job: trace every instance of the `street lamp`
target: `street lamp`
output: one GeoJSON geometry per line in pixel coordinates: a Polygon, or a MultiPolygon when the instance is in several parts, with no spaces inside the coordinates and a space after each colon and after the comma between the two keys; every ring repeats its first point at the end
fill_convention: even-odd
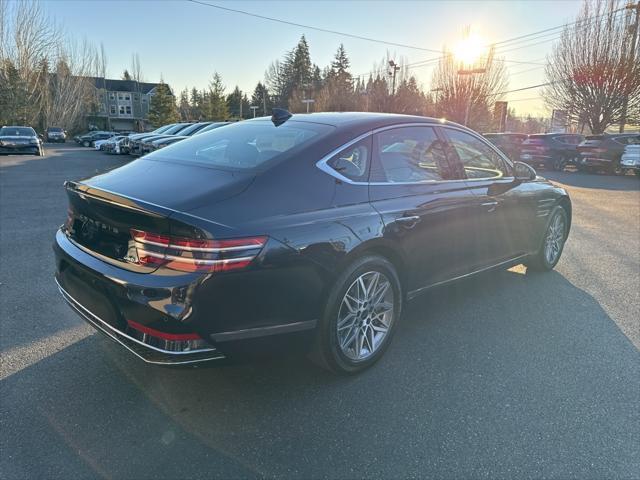
{"type": "Polygon", "coordinates": [[[309,105],[314,103],[316,101],[313,99],[303,99],[301,102],[306,104],[306,113],[309,113],[309,105]]]}
{"type": "Polygon", "coordinates": [[[400,70],[400,66],[393,61],[395,60],[389,60],[388,64],[389,64],[390,69],[388,72],[389,76],[392,76],[392,95],[395,95],[395,91],[396,73],[400,70]]]}
{"type": "Polygon", "coordinates": [[[257,117],[256,116],[256,110],[260,107],[253,105],[251,106],[250,107],[251,111],[252,109],[253,114],[253,118],[257,117]]]}

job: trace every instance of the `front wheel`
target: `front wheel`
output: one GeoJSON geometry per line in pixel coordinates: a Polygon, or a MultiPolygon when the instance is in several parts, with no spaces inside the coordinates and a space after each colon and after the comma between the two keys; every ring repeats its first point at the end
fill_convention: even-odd
{"type": "Polygon", "coordinates": [[[543,239],[542,244],[538,252],[530,257],[526,264],[528,268],[538,271],[548,271],[554,268],[561,256],[567,236],[568,230],[568,217],[564,208],[560,206],[556,206],[551,213],[543,239]]]}
{"type": "Polygon", "coordinates": [[[367,256],[354,261],[339,277],[329,294],[323,317],[318,326],[312,359],[321,366],[337,373],[352,374],[365,370],[379,360],[388,346],[394,333],[402,311],[402,289],[394,266],[385,258],[377,256],[367,256]]]}
{"type": "Polygon", "coordinates": [[[613,160],[609,168],[609,172],[608,173],[612,175],[623,175],[625,172],[623,170],[619,160],[613,160]]]}
{"type": "Polygon", "coordinates": [[[558,171],[564,171],[565,168],[567,163],[566,157],[562,156],[555,158],[553,164],[553,170],[558,171]]]}

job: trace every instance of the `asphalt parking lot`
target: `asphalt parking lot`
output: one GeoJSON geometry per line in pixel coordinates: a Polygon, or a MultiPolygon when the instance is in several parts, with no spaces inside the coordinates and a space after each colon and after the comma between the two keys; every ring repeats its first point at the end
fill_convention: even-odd
{"type": "Polygon", "coordinates": [[[543,174],[569,189],[574,205],[573,230],[556,271],[531,275],[522,266],[433,290],[411,303],[390,349],[375,367],[356,377],[334,377],[297,356],[204,369],[169,369],[145,365],[86,326],[60,299],[53,281],[52,239],[67,210],[62,181],[76,179],[126,163],[127,157],[110,156],[69,144],[47,147],[47,157],[0,157],[0,478],[241,478],[252,477],[333,478],[640,478],[640,179],[631,176],[615,177],[568,172],[543,174]]]}

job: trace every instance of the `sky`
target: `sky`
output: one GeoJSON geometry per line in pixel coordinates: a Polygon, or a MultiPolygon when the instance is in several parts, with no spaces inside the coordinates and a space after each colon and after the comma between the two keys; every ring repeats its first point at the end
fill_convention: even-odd
{"type": "MultiPolygon", "coordinates": [[[[268,65],[296,45],[301,35],[305,35],[309,44],[312,61],[322,68],[330,63],[339,44],[343,43],[351,62],[351,71],[354,76],[367,73],[388,54],[395,59],[413,63],[437,57],[437,53],[417,49],[410,46],[441,51],[444,45],[456,45],[467,25],[488,44],[551,28],[574,20],[581,6],[581,0],[423,1],[236,1],[197,0],[203,2],[305,25],[406,45],[402,47],[387,45],[275,22],[214,8],[184,0],[109,1],[44,0],[43,7],[72,36],[79,39],[85,38],[98,46],[102,43],[107,53],[109,78],[119,78],[131,62],[132,53],[139,53],[145,81],[157,82],[162,77],[176,92],[188,87],[205,88],[215,70],[221,74],[228,92],[237,85],[250,95],[258,81],[262,81],[268,65]]],[[[504,58],[508,66],[510,90],[544,83],[544,68],[536,63],[543,63],[557,36],[552,35],[503,47],[497,56],[504,58]]],[[[518,114],[549,115],[536,88],[508,94],[506,98],[518,114]]],[[[417,66],[410,71],[427,91],[430,87],[433,66],[417,66]]]]}

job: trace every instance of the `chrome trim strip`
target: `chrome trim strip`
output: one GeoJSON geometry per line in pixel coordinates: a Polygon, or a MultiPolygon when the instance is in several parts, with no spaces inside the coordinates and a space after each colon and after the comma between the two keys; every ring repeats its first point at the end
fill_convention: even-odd
{"type": "Polygon", "coordinates": [[[492,145],[483,137],[472,131],[456,127],[450,124],[434,123],[407,123],[390,125],[378,128],[362,134],[346,143],[333,150],[316,162],[316,167],[331,176],[345,183],[352,185],[375,186],[416,185],[441,184],[460,182],[470,182],[500,180],[509,180],[513,181],[514,176],[503,176],[499,178],[478,178],[464,179],[442,180],[429,180],[414,182],[362,182],[354,181],[344,176],[332,168],[327,163],[331,158],[342,150],[364,139],[377,133],[391,129],[409,127],[451,128],[462,132],[471,134],[485,143],[503,159],[513,169],[513,164],[505,155],[492,145]]]}
{"type": "Polygon", "coordinates": [[[271,326],[216,333],[210,335],[211,339],[217,342],[246,339],[273,335],[278,334],[282,334],[308,330],[315,328],[318,320],[309,320],[287,324],[271,326]]]}
{"type": "Polygon", "coordinates": [[[178,358],[183,355],[211,352],[216,352],[216,348],[201,349],[185,352],[176,352],[160,349],[144,343],[116,329],[86,308],[67,292],[59,283],[57,278],[54,278],[57,286],[64,299],[82,318],[99,331],[103,333],[121,345],[136,356],[147,363],[166,365],[175,365],[201,362],[225,358],[223,354],[217,353],[214,357],[203,359],[165,362],[150,360],[142,356],[123,342],[117,337],[123,337],[148,349],[153,350],[171,357],[178,358]]]}
{"type": "Polygon", "coordinates": [[[411,299],[419,295],[425,291],[432,288],[450,283],[459,280],[476,275],[477,274],[488,271],[519,260],[525,259],[529,255],[525,254],[501,262],[497,264],[485,267],[475,271],[471,272],[432,284],[422,287],[407,293],[407,298],[411,299]]]}

